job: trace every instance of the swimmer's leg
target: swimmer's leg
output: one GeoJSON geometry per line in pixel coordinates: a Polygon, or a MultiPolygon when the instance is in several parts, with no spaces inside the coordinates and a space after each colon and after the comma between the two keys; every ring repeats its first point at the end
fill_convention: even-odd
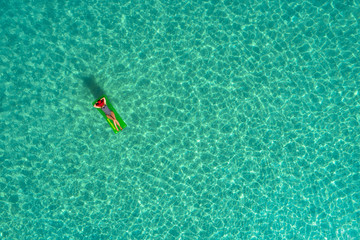
{"type": "Polygon", "coordinates": [[[122,128],[120,124],[116,118],[114,112],[111,112],[111,117],[113,117],[114,124],[116,125],[117,124],[120,128],[122,131],[122,128]]]}
{"type": "MultiPolygon", "coordinates": [[[[110,119],[113,120],[115,126],[117,130],[118,132],[119,130],[115,122],[116,121],[117,121],[115,118],[109,115],[105,115],[110,119]]],[[[113,114],[113,113],[112,112],[112,114],[113,114]]]]}

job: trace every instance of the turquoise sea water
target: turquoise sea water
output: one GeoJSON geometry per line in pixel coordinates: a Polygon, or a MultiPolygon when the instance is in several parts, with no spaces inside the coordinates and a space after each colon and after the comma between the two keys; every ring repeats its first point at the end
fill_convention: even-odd
{"type": "Polygon", "coordinates": [[[360,239],[360,136],[360,60],[359,0],[311,1],[166,1],[21,1],[0,1],[0,77],[1,81],[0,198],[0,239],[360,239]],[[117,136],[90,103],[104,91],[129,126],[117,136]]]}

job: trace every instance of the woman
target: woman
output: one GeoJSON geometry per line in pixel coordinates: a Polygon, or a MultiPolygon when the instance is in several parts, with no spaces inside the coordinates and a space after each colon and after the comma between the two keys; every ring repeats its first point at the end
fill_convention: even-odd
{"type": "Polygon", "coordinates": [[[94,104],[94,107],[97,108],[101,108],[101,109],[109,119],[113,120],[115,126],[117,130],[118,132],[119,130],[117,126],[117,125],[119,126],[121,130],[123,130],[115,116],[114,112],[110,110],[106,104],[106,100],[105,97],[103,97],[94,104]]]}

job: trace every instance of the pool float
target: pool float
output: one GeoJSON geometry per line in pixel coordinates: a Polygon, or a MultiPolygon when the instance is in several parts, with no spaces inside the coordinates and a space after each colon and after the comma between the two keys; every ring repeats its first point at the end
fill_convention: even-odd
{"type": "MultiPolygon", "coordinates": [[[[117,133],[119,132],[111,119],[108,118],[106,113],[104,112],[110,111],[114,113],[116,119],[120,124],[123,130],[127,125],[120,116],[112,105],[105,94],[93,102],[93,104],[94,108],[96,103],[97,109],[103,117],[104,117],[115,133],[117,133]],[[105,104],[106,101],[106,104],[107,108],[103,108],[103,107],[105,104]]],[[[111,113],[107,114],[110,115],[110,114],[111,113]]]]}

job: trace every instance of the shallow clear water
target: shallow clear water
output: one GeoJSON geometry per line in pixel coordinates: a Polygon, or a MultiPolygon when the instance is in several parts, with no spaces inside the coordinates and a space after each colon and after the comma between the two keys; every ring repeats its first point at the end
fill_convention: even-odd
{"type": "Polygon", "coordinates": [[[360,187],[360,163],[359,130],[360,110],[359,75],[360,70],[359,1],[227,1],[114,1],[11,1],[0,2],[0,76],[1,82],[0,199],[0,238],[5,239],[359,239],[360,187]],[[104,91],[129,126],[117,136],[90,103],[104,91]]]}

